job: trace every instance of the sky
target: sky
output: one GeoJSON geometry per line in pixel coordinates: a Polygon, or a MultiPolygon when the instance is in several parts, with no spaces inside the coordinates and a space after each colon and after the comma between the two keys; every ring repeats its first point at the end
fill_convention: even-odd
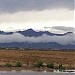
{"type": "Polygon", "coordinates": [[[75,0],[0,0],[0,31],[4,31],[6,32],[13,31],[14,33],[11,35],[6,35],[0,34],[0,43],[4,43],[19,42],[25,42],[34,43],[38,43],[43,42],[41,43],[55,42],[59,44],[65,45],[70,44],[74,44],[75,46],[75,24],[74,22],[75,18],[74,20],[75,15],[73,14],[75,14],[75,10],[74,6],[75,0]],[[53,35],[55,36],[50,36],[46,34],[44,34],[41,36],[36,37],[34,36],[31,37],[25,36],[19,33],[16,33],[15,31],[21,30],[21,31],[29,29],[30,28],[31,28],[35,30],[36,31],[42,30],[43,31],[49,31],[51,32],[60,34],[68,32],[74,32],[66,35],[60,36],[59,36],[53,35]]]}
{"type": "Polygon", "coordinates": [[[51,32],[58,33],[63,33],[69,31],[74,31],[75,26],[74,23],[74,10],[75,12],[74,5],[74,0],[0,0],[0,30],[3,31],[12,31],[23,30],[31,28],[35,30],[47,30],[51,32]],[[60,27],[61,26],[63,27],[60,27]]]}

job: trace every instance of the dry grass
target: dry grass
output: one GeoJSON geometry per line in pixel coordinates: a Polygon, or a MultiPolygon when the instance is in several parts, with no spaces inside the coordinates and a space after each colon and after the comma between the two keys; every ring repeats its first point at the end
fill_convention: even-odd
{"type": "Polygon", "coordinates": [[[75,52],[68,52],[62,51],[64,52],[60,51],[25,51],[15,50],[17,51],[13,50],[0,50],[0,64],[2,64],[8,62],[12,62],[21,61],[25,63],[31,63],[32,64],[36,62],[37,61],[41,60],[46,63],[50,63],[48,62],[53,63],[55,63],[55,65],[61,64],[62,63],[63,64],[67,67],[71,67],[75,68],[75,52]]]}

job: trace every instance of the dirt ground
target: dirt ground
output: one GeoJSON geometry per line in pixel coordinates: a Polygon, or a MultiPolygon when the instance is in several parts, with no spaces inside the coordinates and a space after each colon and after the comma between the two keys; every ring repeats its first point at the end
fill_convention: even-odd
{"type": "Polygon", "coordinates": [[[8,62],[15,63],[16,61],[20,61],[23,62],[23,66],[30,65],[30,66],[34,64],[35,63],[40,60],[44,62],[42,63],[54,63],[56,67],[57,66],[60,64],[62,64],[67,68],[72,68],[73,69],[74,68],[75,70],[75,52],[71,51],[72,52],[68,51],[28,51],[14,50],[0,50],[0,66],[3,65],[8,62]]]}

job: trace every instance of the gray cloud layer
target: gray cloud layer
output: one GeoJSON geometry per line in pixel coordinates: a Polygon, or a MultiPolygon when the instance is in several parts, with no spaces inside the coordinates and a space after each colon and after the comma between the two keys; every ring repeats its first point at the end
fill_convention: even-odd
{"type": "Polygon", "coordinates": [[[0,0],[0,12],[15,12],[20,11],[33,10],[38,10],[51,9],[64,8],[68,9],[72,9],[73,11],[74,7],[74,0],[0,0]]]}
{"type": "Polygon", "coordinates": [[[64,45],[71,44],[72,42],[72,45],[74,41],[75,43],[74,35],[75,37],[75,34],[73,33],[62,36],[58,36],[54,35],[56,36],[51,36],[44,34],[42,36],[36,37],[35,36],[31,37],[26,37],[18,33],[15,33],[11,35],[0,35],[0,43],[5,43],[18,42],[22,42],[35,43],[43,43],[54,42],[64,45]]]}
{"type": "Polygon", "coordinates": [[[70,27],[60,26],[53,26],[52,29],[61,30],[61,31],[70,32],[75,32],[75,28],[74,27],[70,27]]]}

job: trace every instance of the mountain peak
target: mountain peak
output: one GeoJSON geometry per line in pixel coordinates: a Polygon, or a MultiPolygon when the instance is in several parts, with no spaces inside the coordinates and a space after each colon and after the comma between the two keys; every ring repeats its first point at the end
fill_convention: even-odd
{"type": "Polygon", "coordinates": [[[50,36],[56,35],[57,36],[61,36],[66,35],[71,33],[73,32],[69,32],[62,34],[58,34],[52,33],[48,31],[38,31],[40,32],[34,31],[34,30],[30,28],[31,29],[28,29],[23,31],[19,31],[17,32],[22,34],[22,35],[31,37],[32,36],[37,36],[35,37],[39,36],[43,36],[41,35],[46,34],[50,36]]]}
{"type": "Polygon", "coordinates": [[[30,29],[25,30],[27,31],[33,31],[34,33],[34,30],[30,28],[30,29]]]}

